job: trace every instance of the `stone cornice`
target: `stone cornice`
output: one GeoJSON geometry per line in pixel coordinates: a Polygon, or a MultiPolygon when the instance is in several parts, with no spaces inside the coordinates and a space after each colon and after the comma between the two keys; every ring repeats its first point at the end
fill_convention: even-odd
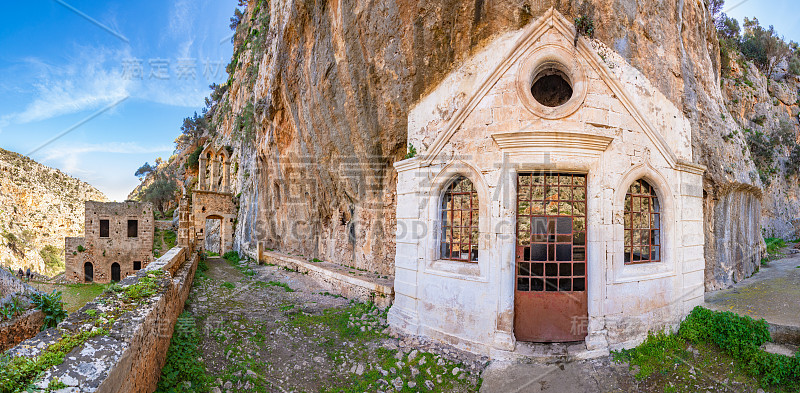
{"type": "Polygon", "coordinates": [[[491,135],[492,139],[497,143],[501,150],[508,152],[512,154],[517,153],[562,150],[571,150],[582,155],[598,156],[605,151],[613,140],[612,137],[576,132],[540,131],[520,131],[516,132],[497,133],[491,135]]]}

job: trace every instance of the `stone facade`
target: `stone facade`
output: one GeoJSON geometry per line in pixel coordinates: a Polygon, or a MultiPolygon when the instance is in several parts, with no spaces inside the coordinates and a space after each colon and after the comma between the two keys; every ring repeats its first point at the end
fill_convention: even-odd
{"type": "Polygon", "coordinates": [[[233,250],[234,238],[234,227],[238,212],[233,200],[233,196],[230,191],[230,154],[227,147],[209,143],[203,150],[199,159],[199,175],[197,187],[192,193],[191,216],[188,220],[191,224],[190,234],[191,240],[196,246],[204,250],[218,253],[222,255],[227,252],[233,250]]]}
{"type": "Polygon", "coordinates": [[[65,252],[66,278],[71,281],[80,283],[87,282],[107,283],[120,280],[147,266],[153,259],[153,247],[155,223],[152,204],[143,202],[115,202],[107,203],[87,201],[85,205],[85,237],[81,238],[70,237],[65,239],[65,252]]]}
{"type": "Polygon", "coordinates": [[[418,148],[420,156],[398,162],[395,303],[389,314],[389,324],[403,332],[435,338],[475,352],[500,356],[516,349],[515,321],[522,317],[535,321],[548,318],[547,310],[521,316],[515,303],[517,264],[517,174],[542,171],[584,175],[586,184],[586,238],[585,281],[586,310],[581,320],[588,357],[605,353],[611,348],[628,347],[640,342],[651,331],[675,326],[694,307],[704,301],[703,167],[693,164],[690,123],[683,114],[638,71],[603,43],[577,36],[572,23],[552,9],[526,27],[498,37],[452,72],[409,112],[408,143],[418,148]],[[442,193],[458,177],[469,179],[477,191],[479,224],[478,258],[474,263],[448,260],[440,256],[442,193]],[[653,186],[661,207],[660,241],[661,261],[628,265],[624,260],[624,205],[629,187],[639,179],[653,186]],[[561,75],[571,84],[569,99],[561,105],[545,106],[532,96],[532,83],[539,74],[561,75]]]}

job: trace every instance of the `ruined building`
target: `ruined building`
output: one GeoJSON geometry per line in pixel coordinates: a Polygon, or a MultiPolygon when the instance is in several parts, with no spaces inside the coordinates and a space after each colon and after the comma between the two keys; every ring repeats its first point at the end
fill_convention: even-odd
{"type": "Polygon", "coordinates": [[[148,265],[153,259],[154,224],[153,203],[145,202],[112,202],[108,203],[88,201],[85,204],[85,237],[68,237],[65,241],[65,276],[68,280],[78,283],[98,282],[103,283],[116,282],[148,265]]]}

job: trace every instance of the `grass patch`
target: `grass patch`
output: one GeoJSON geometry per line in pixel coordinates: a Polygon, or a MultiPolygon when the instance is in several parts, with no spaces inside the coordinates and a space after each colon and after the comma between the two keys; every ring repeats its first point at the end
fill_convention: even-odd
{"type": "Polygon", "coordinates": [[[228,282],[225,282],[220,285],[223,287],[229,289],[234,289],[235,287],[236,286],[232,283],[228,282]]]}
{"type": "Polygon", "coordinates": [[[154,236],[153,253],[154,257],[158,258],[159,257],[171,249],[175,247],[177,234],[171,230],[163,230],[155,229],[154,236]]]}
{"type": "MultiPolygon", "coordinates": [[[[689,344],[707,352],[720,352],[716,359],[730,359],[734,365],[733,370],[724,367],[720,372],[725,373],[734,372],[733,379],[752,378],[763,387],[793,392],[800,391],[800,355],[793,357],[768,353],[760,349],[761,345],[771,340],[767,324],[763,319],[758,321],[746,316],[740,316],[731,312],[716,312],[697,306],[681,325],[677,334],[653,333],[639,346],[629,350],[615,351],[612,355],[615,361],[629,361],[631,368],[638,367],[636,379],[644,379],[653,376],[664,378],[671,381],[680,379],[681,375],[702,366],[698,364],[692,365],[695,360],[688,350],[689,344]]],[[[723,362],[717,360],[708,366],[714,368],[723,362]]]]}
{"type": "Polygon", "coordinates": [[[275,287],[279,287],[283,288],[286,292],[295,292],[289,285],[281,282],[275,281],[270,281],[265,283],[266,286],[275,287]]]}
{"type": "Polygon", "coordinates": [[[62,300],[64,304],[64,309],[69,313],[77,311],[87,303],[93,300],[98,296],[102,294],[109,284],[99,284],[95,283],[89,284],[62,284],[35,282],[31,281],[29,284],[38,290],[46,293],[55,290],[62,293],[62,300]]]}
{"type": "Polygon", "coordinates": [[[162,369],[156,392],[160,393],[189,391],[202,392],[208,391],[209,378],[203,362],[197,361],[202,355],[199,346],[201,341],[195,319],[191,313],[184,311],[177,320],[174,333],[167,354],[166,363],[162,369]]]}
{"type": "Polygon", "coordinates": [[[241,258],[238,253],[234,251],[226,252],[223,257],[228,263],[230,265],[246,276],[251,277],[255,276],[256,272],[246,265],[242,265],[241,261],[246,261],[250,262],[250,259],[241,258]]]}

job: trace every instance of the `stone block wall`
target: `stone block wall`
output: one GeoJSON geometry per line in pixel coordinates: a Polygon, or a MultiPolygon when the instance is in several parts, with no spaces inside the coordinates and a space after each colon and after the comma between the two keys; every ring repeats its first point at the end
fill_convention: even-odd
{"type": "MultiPolygon", "coordinates": [[[[3,320],[0,316],[0,353],[12,347],[22,341],[36,335],[39,331],[44,321],[44,315],[41,311],[33,309],[29,309],[22,314],[10,320],[3,320]]],[[[21,296],[25,297],[25,302],[29,301],[28,295],[37,291],[36,290],[20,280],[13,274],[4,269],[0,269],[0,306],[12,301],[12,297],[21,296]]]]}
{"type": "Polygon", "coordinates": [[[73,282],[85,282],[85,266],[91,262],[94,282],[107,283],[112,281],[112,264],[117,263],[120,268],[120,279],[136,273],[135,267],[143,268],[153,261],[152,249],[154,238],[155,222],[152,203],[129,202],[115,203],[107,203],[86,201],[85,238],[67,238],[65,246],[66,277],[73,282]],[[136,237],[128,237],[128,223],[131,219],[139,222],[136,237]],[[109,220],[109,232],[107,237],[100,237],[101,220],[109,220]],[[82,246],[86,251],[78,251],[78,246],[82,246]]]}
{"type": "Polygon", "coordinates": [[[0,323],[0,353],[5,351],[21,342],[34,336],[39,333],[44,321],[44,313],[37,309],[31,309],[16,318],[8,321],[4,321],[0,323]]]}

